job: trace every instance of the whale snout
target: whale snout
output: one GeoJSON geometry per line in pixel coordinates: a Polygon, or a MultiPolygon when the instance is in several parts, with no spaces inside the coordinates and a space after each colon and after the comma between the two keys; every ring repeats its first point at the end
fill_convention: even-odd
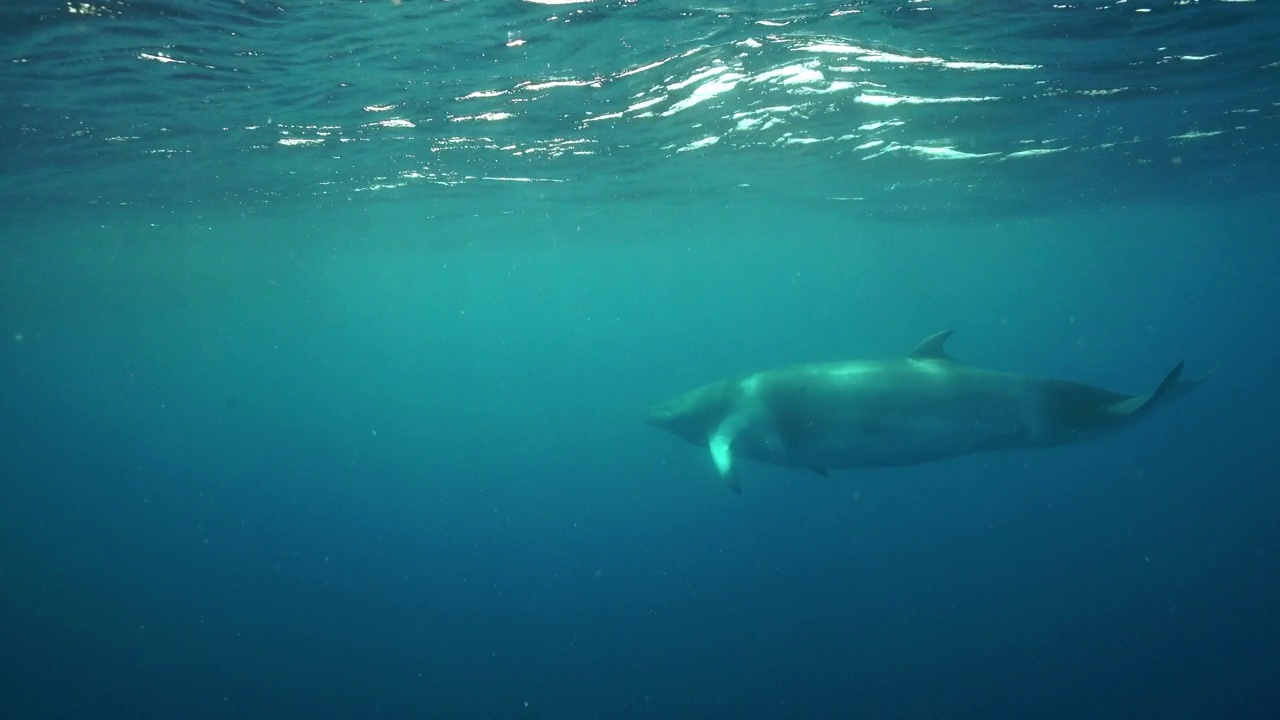
{"type": "Polygon", "coordinates": [[[724,381],[705,386],[650,406],[645,415],[645,424],[662,429],[696,445],[704,445],[713,431],[719,426],[731,409],[731,401],[738,393],[737,381],[724,381]]]}
{"type": "Polygon", "coordinates": [[[673,422],[675,414],[665,403],[651,407],[645,412],[644,422],[648,425],[665,429],[669,428],[673,422]]]}
{"type": "Polygon", "coordinates": [[[689,405],[678,398],[651,406],[645,413],[644,420],[646,424],[677,436],[691,443],[698,444],[705,442],[709,429],[710,420],[695,412],[690,412],[689,405]]]}

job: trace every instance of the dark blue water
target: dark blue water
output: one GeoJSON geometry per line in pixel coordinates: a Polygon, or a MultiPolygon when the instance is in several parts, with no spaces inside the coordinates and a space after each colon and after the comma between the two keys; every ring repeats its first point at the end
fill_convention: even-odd
{"type": "Polygon", "coordinates": [[[7,718],[1270,717],[1280,711],[1280,447],[1276,442],[1280,227],[1280,14],[1268,3],[671,3],[401,2],[10,2],[0,12],[0,693],[7,718]],[[1147,394],[1179,359],[1203,387],[1125,431],[1084,445],[982,455],[919,467],[815,475],[745,462],[740,497],[724,489],[706,452],[642,424],[648,405],[706,382],[791,363],[905,355],[923,337],[948,327],[960,361],[1147,394]]]}

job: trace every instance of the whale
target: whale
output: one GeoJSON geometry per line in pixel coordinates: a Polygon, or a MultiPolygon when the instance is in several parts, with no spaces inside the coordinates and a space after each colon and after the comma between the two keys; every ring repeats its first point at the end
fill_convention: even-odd
{"type": "Polygon", "coordinates": [[[1066,445],[1101,437],[1140,421],[1153,410],[1185,395],[1203,381],[1183,379],[1184,362],[1177,363],[1149,395],[1128,395],[1072,381],[1027,376],[972,366],[956,361],[944,348],[952,329],[927,337],[906,357],[796,365],[707,384],[649,408],[645,422],[708,450],[717,472],[731,491],[741,493],[739,475],[735,470],[739,458],[828,476],[829,470],[878,468],[916,465],[985,452],[1066,445]]]}

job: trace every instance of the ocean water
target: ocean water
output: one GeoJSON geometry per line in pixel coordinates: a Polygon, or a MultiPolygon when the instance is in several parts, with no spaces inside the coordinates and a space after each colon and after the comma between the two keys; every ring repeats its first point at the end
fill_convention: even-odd
{"type": "Polygon", "coordinates": [[[1280,448],[1276,441],[1280,347],[1280,12],[1272,2],[683,2],[235,0],[12,2],[0,9],[0,704],[12,718],[421,718],[1275,717],[1280,711],[1280,448]],[[923,337],[953,327],[949,350],[962,362],[1147,394],[1179,360],[1202,387],[1125,431],[1082,445],[978,455],[916,467],[811,474],[745,462],[738,496],[717,480],[709,454],[642,423],[647,406],[703,383],[797,362],[904,356],[923,337]]]}

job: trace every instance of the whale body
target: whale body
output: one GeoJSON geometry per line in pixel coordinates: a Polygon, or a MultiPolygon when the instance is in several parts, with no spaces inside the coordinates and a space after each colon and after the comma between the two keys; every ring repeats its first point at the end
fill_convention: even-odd
{"type": "Polygon", "coordinates": [[[1128,395],[1069,381],[1032,377],[969,366],[953,360],[944,349],[950,330],[926,338],[908,357],[801,365],[760,372],[743,378],[711,383],[650,408],[646,422],[709,450],[717,470],[732,491],[742,492],[734,470],[734,458],[746,458],[779,466],[806,469],[825,476],[829,470],[913,465],[981,452],[1062,445],[1091,439],[1137,422],[1151,410],[1185,394],[1200,382],[1181,379],[1183,363],[1178,363],[1150,395],[1128,395]]]}

